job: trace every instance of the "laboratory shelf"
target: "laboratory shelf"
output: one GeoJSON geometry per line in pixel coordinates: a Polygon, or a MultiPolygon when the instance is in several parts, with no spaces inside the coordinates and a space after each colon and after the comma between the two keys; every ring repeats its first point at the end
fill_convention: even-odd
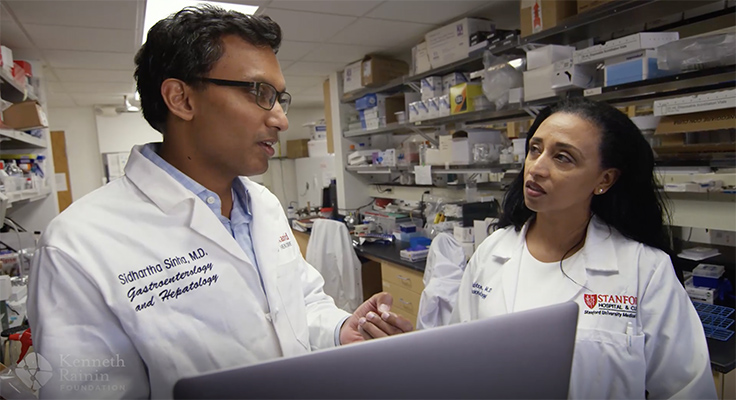
{"type": "MultiPolygon", "coordinates": [[[[613,39],[644,30],[659,30],[664,27],[652,25],[652,22],[664,17],[674,16],[679,13],[703,7],[723,5],[724,1],[712,0],[681,0],[677,1],[657,0],[637,0],[623,1],[619,0],[603,4],[584,12],[563,20],[556,26],[535,34],[521,38],[521,44],[547,44],[570,45],[593,38],[602,41],[613,39]]],[[[687,21],[682,17],[673,24],[669,24],[666,28],[671,28],[687,21]]],[[[716,13],[723,12],[719,9],[716,13]]]]}
{"type": "MultiPolygon", "coordinates": [[[[513,105],[501,110],[481,110],[412,122],[400,124],[396,123],[387,124],[387,126],[382,128],[371,130],[363,130],[345,131],[342,135],[346,138],[372,135],[386,133],[410,133],[418,129],[435,129],[444,125],[454,123],[477,124],[496,121],[510,121],[528,119],[532,117],[519,105],[513,105]]],[[[553,103],[557,98],[547,100],[549,104],[553,103]]]]}
{"type": "Polygon", "coordinates": [[[0,68],[0,94],[2,94],[2,98],[13,103],[20,102],[26,100],[37,100],[36,95],[28,94],[26,88],[21,88],[19,84],[15,81],[8,71],[3,68],[0,68]]]}
{"type": "Polygon", "coordinates": [[[46,141],[40,138],[35,137],[21,131],[6,129],[0,129],[0,150],[6,150],[23,149],[34,148],[41,149],[46,148],[46,141]]]}
{"type": "Polygon", "coordinates": [[[637,101],[661,99],[700,92],[736,87],[736,66],[732,65],[679,74],[620,85],[600,88],[586,89],[584,95],[591,100],[604,101],[614,104],[620,104],[625,103],[630,104],[637,101]]]}
{"type": "MultiPolygon", "coordinates": [[[[520,169],[523,165],[519,163],[505,164],[482,164],[460,165],[432,165],[432,174],[468,174],[481,173],[500,172],[515,169],[520,169]]],[[[408,166],[398,166],[394,167],[365,165],[367,166],[346,166],[347,171],[355,172],[361,174],[388,174],[406,171],[414,173],[414,165],[408,166]]]]}
{"type": "Polygon", "coordinates": [[[46,198],[52,191],[50,187],[39,189],[30,189],[13,192],[5,193],[8,198],[9,202],[8,208],[12,207],[13,204],[29,202],[32,202],[46,198]]]}
{"type": "Polygon", "coordinates": [[[404,77],[403,76],[394,79],[384,84],[379,86],[369,87],[362,88],[356,91],[351,92],[344,94],[341,100],[344,103],[352,102],[362,97],[367,94],[373,93],[397,92],[403,89],[404,83],[404,77]]]}

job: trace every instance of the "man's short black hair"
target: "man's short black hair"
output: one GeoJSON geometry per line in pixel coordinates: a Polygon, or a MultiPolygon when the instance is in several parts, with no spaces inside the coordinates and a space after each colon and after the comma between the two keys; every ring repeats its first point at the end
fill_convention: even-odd
{"type": "Polygon", "coordinates": [[[266,16],[251,16],[209,5],[202,5],[195,7],[188,7],[158,22],[149,30],[146,41],[135,56],[136,70],[134,74],[141,100],[141,106],[144,117],[154,129],[164,134],[168,110],[161,94],[161,85],[165,79],[176,78],[196,87],[200,83],[195,79],[206,75],[223,54],[222,37],[228,35],[236,35],[252,45],[260,47],[270,47],[276,54],[281,42],[281,30],[278,24],[266,16]]]}

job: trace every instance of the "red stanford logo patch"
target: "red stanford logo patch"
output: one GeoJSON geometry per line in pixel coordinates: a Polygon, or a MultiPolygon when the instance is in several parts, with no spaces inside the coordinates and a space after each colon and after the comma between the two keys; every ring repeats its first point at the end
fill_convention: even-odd
{"type": "Polygon", "coordinates": [[[587,306],[591,309],[593,309],[597,303],[597,295],[593,294],[592,295],[588,294],[584,294],[584,300],[587,306]]]}

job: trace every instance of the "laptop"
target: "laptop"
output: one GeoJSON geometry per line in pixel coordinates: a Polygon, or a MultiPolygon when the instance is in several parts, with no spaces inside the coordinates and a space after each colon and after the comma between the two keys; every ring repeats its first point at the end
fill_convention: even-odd
{"type": "Polygon", "coordinates": [[[302,399],[389,398],[395,399],[474,398],[494,399],[567,398],[578,313],[578,304],[571,302],[470,322],[420,331],[329,349],[291,358],[285,358],[244,367],[225,370],[179,380],[174,387],[174,399],[256,399],[279,398],[302,399]]]}

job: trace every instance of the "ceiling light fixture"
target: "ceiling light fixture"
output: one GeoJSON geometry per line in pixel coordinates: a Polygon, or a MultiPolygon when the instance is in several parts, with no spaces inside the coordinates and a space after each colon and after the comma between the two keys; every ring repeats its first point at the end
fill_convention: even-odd
{"type": "Polygon", "coordinates": [[[195,6],[201,4],[209,4],[229,10],[237,11],[248,15],[252,15],[258,10],[258,6],[209,1],[183,0],[147,0],[145,13],[142,39],[142,43],[145,43],[148,31],[155,23],[188,6],[195,6]]]}

